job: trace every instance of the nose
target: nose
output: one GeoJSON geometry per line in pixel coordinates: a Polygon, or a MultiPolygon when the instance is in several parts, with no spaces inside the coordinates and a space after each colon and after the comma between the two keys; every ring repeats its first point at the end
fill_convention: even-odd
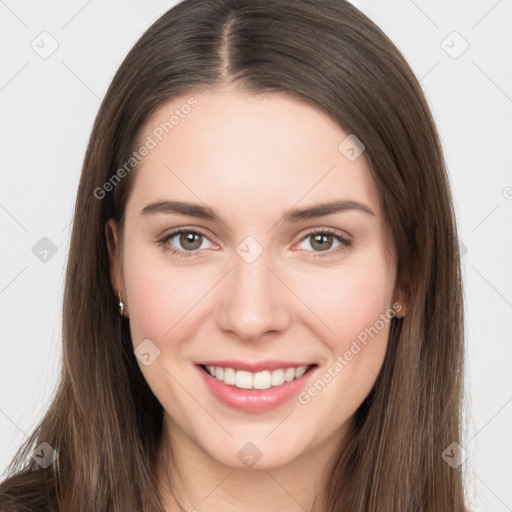
{"type": "Polygon", "coordinates": [[[234,257],[233,267],[222,283],[221,305],[218,311],[217,324],[221,330],[235,334],[238,338],[246,340],[255,340],[261,338],[268,333],[282,332],[289,326],[292,315],[291,311],[293,295],[283,282],[287,282],[274,268],[270,268],[270,262],[265,251],[254,261],[249,263],[237,254],[234,257]]]}

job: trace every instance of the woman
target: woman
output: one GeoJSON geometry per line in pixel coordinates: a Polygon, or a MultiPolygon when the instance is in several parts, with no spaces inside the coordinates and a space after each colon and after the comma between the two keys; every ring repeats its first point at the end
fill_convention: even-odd
{"type": "Polygon", "coordinates": [[[447,463],[446,449],[453,458],[459,440],[463,352],[462,301],[457,234],[447,175],[437,131],[420,86],[398,49],[369,19],[345,1],[185,0],[162,16],[138,41],[116,74],[99,111],[84,162],[77,198],[64,295],[63,368],[58,391],[45,417],[13,461],[10,477],[0,485],[1,510],[32,509],[90,511],[260,510],[363,511],[465,511],[461,465],[447,463]]]}

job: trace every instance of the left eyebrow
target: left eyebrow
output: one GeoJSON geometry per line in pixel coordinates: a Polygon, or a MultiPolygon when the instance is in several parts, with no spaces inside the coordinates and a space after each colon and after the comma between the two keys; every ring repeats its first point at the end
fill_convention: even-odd
{"type": "Polygon", "coordinates": [[[283,221],[293,223],[337,213],[353,210],[360,211],[372,216],[376,216],[374,212],[366,205],[357,201],[345,200],[339,200],[325,203],[321,203],[301,209],[291,209],[283,216],[283,221]]]}

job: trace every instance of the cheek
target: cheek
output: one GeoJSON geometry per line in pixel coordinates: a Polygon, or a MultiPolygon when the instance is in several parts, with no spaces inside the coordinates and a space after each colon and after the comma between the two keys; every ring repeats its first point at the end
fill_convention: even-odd
{"type": "Polygon", "coordinates": [[[367,327],[371,326],[391,307],[394,277],[384,260],[380,258],[345,267],[340,266],[339,270],[328,269],[323,280],[318,274],[304,279],[302,286],[304,300],[311,308],[317,317],[321,319],[328,329],[326,338],[333,347],[341,349],[367,327]]]}
{"type": "Polygon", "coordinates": [[[334,383],[326,386],[332,390],[325,393],[324,399],[335,401],[343,396],[344,406],[340,408],[340,414],[352,412],[360,405],[371,389],[383,363],[387,347],[390,324],[395,312],[391,309],[394,280],[393,268],[389,266],[383,255],[379,252],[352,265],[341,267],[336,273],[329,269],[328,278],[316,282],[311,278],[304,289],[309,289],[305,302],[309,305],[314,305],[314,312],[329,329],[321,329],[325,334],[322,338],[323,343],[328,347],[329,357],[325,364],[327,373],[325,380],[334,383]]]}
{"type": "Polygon", "coordinates": [[[341,269],[321,286],[311,287],[308,296],[309,304],[316,304],[316,313],[330,329],[322,340],[329,350],[329,356],[314,381],[299,397],[299,401],[313,416],[325,410],[333,411],[325,420],[322,428],[335,429],[353,415],[370,392],[381,369],[387,349],[390,325],[395,312],[391,309],[394,274],[383,258],[375,258],[370,262],[341,269]]]}
{"type": "Polygon", "coordinates": [[[129,306],[130,326],[134,343],[139,339],[148,338],[152,339],[159,343],[172,339],[172,334],[181,327],[181,319],[188,320],[196,304],[208,292],[208,280],[194,278],[194,272],[190,268],[182,267],[171,268],[161,262],[150,261],[139,255],[132,253],[132,257],[126,260],[125,276],[127,295],[129,299],[129,306]]]}
{"type": "Polygon", "coordinates": [[[139,367],[146,381],[158,399],[168,411],[173,411],[173,416],[178,417],[187,409],[189,397],[182,392],[182,387],[176,384],[176,378],[186,389],[191,389],[194,383],[187,367],[188,359],[184,357],[182,340],[189,338],[193,333],[195,322],[194,315],[199,308],[198,302],[213,285],[188,267],[171,266],[161,255],[155,257],[155,251],[137,247],[141,244],[126,242],[124,269],[125,284],[128,301],[128,311],[133,347],[137,347],[145,338],[151,340],[161,352],[154,362],[147,366],[139,362],[139,367]]]}

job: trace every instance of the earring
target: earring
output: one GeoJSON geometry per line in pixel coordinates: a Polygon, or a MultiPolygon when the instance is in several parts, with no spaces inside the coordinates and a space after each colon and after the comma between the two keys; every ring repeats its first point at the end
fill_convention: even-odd
{"type": "Polygon", "coordinates": [[[124,312],[126,308],[126,307],[121,298],[121,296],[120,292],[118,292],[119,300],[119,301],[118,305],[119,313],[122,317],[124,312]]]}

